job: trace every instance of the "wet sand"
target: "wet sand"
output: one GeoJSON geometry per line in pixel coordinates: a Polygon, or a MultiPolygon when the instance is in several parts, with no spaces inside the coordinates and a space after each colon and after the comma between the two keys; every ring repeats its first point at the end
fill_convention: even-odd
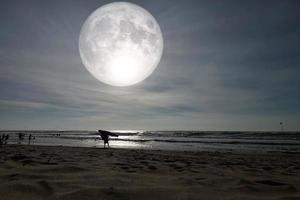
{"type": "Polygon", "coordinates": [[[58,199],[63,200],[126,199],[165,199],[244,199],[276,199],[285,200],[300,199],[300,154],[276,153],[259,154],[241,153],[197,152],[186,152],[139,150],[90,148],[60,147],[17,145],[5,145],[0,148],[0,200],[21,199],[58,199]]]}

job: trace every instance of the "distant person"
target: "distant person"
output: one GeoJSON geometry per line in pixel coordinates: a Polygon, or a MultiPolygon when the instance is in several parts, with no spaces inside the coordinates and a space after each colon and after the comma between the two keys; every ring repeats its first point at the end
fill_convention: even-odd
{"type": "Polygon", "coordinates": [[[5,140],[5,144],[7,144],[9,137],[8,133],[7,135],[6,133],[5,140]]]}
{"type": "Polygon", "coordinates": [[[28,138],[28,144],[30,144],[32,139],[32,134],[30,134],[28,138]]]}
{"type": "Polygon", "coordinates": [[[100,134],[101,138],[104,142],[104,148],[106,147],[106,143],[109,148],[109,136],[118,137],[118,135],[108,131],[102,130],[98,130],[98,131],[100,134]]]}
{"type": "Polygon", "coordinates": [[[0,138],[0,144],[2,145],[3,144],[7,144],[8,136],[9,138],[8,134],[2,134],[0,138]]]}
{"type": "Polygon", "coordinates": [[[24,138],[24,134],[22,133],[18,133],[18,136],[19,140],[23,140],[24,138]]]}

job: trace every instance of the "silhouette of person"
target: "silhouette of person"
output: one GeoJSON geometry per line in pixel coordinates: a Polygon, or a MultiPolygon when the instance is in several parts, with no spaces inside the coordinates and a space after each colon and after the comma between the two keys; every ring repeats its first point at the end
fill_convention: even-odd
{"type": "Polygon", "coordinates": [[[2,134],[0,138],[0,144],[2,145],[3,144],[7,144],[7,141],[9,137],[8,134],[2,134]]]}
{"type": "Polygon", "coordinates": [[[28,138],[28,144],[30,144],[31,143],[32,135],[30,134],[28,138]]]}
{"type": "Polygon", "coordinates": [[[102,130],[98,130],[98,131],[100,134],[101,138],[104,142],[104,148],[106,147],[106,143],[109,148],[109,136],[113,136],[118,137],[118,135],[108,131],[102,130]]]}
{"type": "Polygon", "coordinates": [[[24,134],[23,133],[19,133],[18,136],[19,140],[23,140],[24,134]]]}
{"type": "Polygon", "coordinates": [[[7,135],[6,133],[5,140],[5,144],[7,144],[9,137],[8,133],[7,135]]]}

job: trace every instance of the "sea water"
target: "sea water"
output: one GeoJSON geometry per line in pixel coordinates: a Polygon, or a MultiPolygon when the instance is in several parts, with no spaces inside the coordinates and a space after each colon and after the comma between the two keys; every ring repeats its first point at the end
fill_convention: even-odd
{"type": "MultiPolygon", "coordinates": [[[[114,130],[110,130],[120,136],[118,137],[110,137],[110,147],[115,148],[148,149],[160,150],[193,151],[241,151],[270,152],[283,152],[300,153],[300,132],[268,132],[246,131],[138,131],[130,130],[126,131],[114,130]]],[[[5,134],[9,134],[8,144],[14,144],[39,145],[64,146],[85,147],[103,147],[103,142],[97,131],[49,131],[0,131],[0,135],[5,134]],[[23,140],[18,138],[19,134],[24,134],[23,140]],[[29,141],[29,136],[30,134],[36,138],[29,141]]]]}

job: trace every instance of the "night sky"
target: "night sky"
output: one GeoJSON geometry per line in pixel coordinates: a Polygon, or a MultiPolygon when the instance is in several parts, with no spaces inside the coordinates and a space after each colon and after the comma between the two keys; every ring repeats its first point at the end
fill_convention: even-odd
{"type": "Polygon", "coordinates": [[[82,64],[78,49],[78,40],[81,27],[87,17],[97,8],[112,1],[72,0],[31,1],[2,0],[0,6],[0,129],[69,129],[92,130],[101,129],[178,130],[280,130],[279,122],[283,122],[286,130],[300,130],[300,1],[226,1],[152,0],[130,1],[148,10],[156,19],[160,26],[164,39],[164,52],[160,63],[152,75],[139,84],[128,87],[115,87],[103,84],[94,78],[82,64]]]}

